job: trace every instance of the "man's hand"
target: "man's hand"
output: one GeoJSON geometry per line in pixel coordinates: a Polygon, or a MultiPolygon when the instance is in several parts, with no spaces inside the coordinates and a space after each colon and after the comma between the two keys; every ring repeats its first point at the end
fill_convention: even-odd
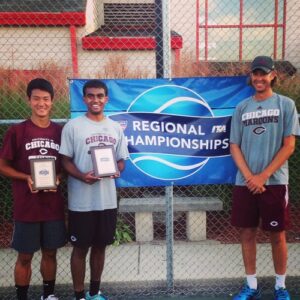
{"type": "MultiPolygon", "coordinates": [[[[49,189],[47,190],[42,190],[45,192],[57,192],[57,189],[49,189]]],[[[56,185],[57,187],[60,183],[60,180],[58,175],[56,178],[56,185]]]]}
{"type": "Polygon", "coordinates": [[[27,182],[27,184],[32,194],[33,193],[37,193],[39,192],[38,190],[34,190],[33,187],[33,181],[30,175],[29,174],[26,178],[27,182]]]}
{"type": "Polygon", "coordinates": [[[255,174],[257,175],[252,175],[246,179],[246,185],[249,190],[254,194],[259,194],[263,193],[266,189],[264,185],[267,180],[262,174],[255,174]]]}
{"type": "Polygon", "coordinates": [[[120,172],[117,173],[112,176],[110,176],[110,178],[115,179],[115,178],[119,178],[120,176],[120,172]]]}
{"type": "Polygon", "coordinates": [[[91,172],[86,173],[85,172],[81,178],[82,181],[88,184],[93,184],[98,181],[102,179],[98,177],[97,178],[94,174],[94,171],[89,171],[91,172]]]}

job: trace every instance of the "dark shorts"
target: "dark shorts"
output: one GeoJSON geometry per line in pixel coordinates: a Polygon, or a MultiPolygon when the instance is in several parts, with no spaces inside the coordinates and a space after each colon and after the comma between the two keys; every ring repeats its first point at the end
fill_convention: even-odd
{"type": "Polygon", "coordinates": [[[286,230],[289,225],[288,185],[271,185],[266,187],[266,191],[261,194],[253,195],[246,186],[235,186],[233,192],[233,199],[231,221],[232,225],[243,228],[251,228],[258,227],[261,221],[261,229],[268,231],[279,231],[286,230]]]}
{"type": "Polygon", "coordinates": [[[69,211],[69,239],[72,244],[73,245],[80,248],[84,248],[92,246],[106,246],[112,244],[114,241],[116,228],[117,216],[117,209],[107,209],[109,210],[97,211],[81,212],[69,211]]]}
{"type": "Polygon", "coordinates": [[[16,221],[14,224],[14,228],[12,240],[12,248],[21,253],[33,253],[39,250],[40,248],[53,250],[62,247],[66,244],[66,230],[64,221],[56,221],[34,222],[20,222],[16,221]]]}

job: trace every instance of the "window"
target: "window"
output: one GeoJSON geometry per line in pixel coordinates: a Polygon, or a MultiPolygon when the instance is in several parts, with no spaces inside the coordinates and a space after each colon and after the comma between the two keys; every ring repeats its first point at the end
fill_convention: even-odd
{"type": "Polygon", "coordinates": [[[284,59],[285,35],[286,0],[198,0],[198,27],[197,56],[198,60],[214,60],[223,61],[250,60],[255,56],[264,54],[272,56],[275,59],[284,59]]]}

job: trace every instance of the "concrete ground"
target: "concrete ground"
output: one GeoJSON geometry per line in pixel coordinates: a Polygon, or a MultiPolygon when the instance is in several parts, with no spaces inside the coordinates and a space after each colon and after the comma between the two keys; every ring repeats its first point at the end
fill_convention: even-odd
{"type": "MultiPolygon", "coordinates": [[[[236,292],[237,287],[243,283],[244,271],[239,244],[221,244],[215,241],[205,241],[201,242],[174,242],[174,259],[173,278],[178,292],[182,288],[182,295],[194,295],[198,290],[200,295],[204,292],[209,296],[208,292],[217,295],[213,299],[230,299],[230,294],[236,292]],[[217,298],[223,294],[228,298],[217,298]]],[[[134,243],[108,247],[104,273],[102,279],[102,288],[116,293],[120,287],[125,291],[120,299],[143,299],[141,295],[152,295],[149,291],[166,289],[167,281],[167,262],[166,246],[163,241],[142,244],[134,243]],[[135,290],[139,291],[139,298],[126,298],[126,288],[128,297],[134,297],[129,292],[135,290]]],[[[0,298],[4,300],[2,292],[13,287],[13,270],[16,257],[15,251],[8,249],[0,249],[0,298]]],[[[300,243],[288,244],[289,251],[288,272],[287,284],[291,286],[293,293],[299,293],[296,289],[300,287],[300,243]]],[[[56,283],[60,285],[66,285],[71,292],[71,279],[69,262],[70,258],[71,247],[64,247],[58,251],[58,266],[56,283]]],[[[270,244],[258,244],[257,272],[259,280],[265,277],[272,278],[274,274],[272,263],[270,244]]],[[[32,285],[41,285],[41,279],[39,269],[40,254],[36,253],[33,263],[32,285]]],[[[171,297],[159,298],[159,292],[152,299],[169,299],[171,297]]],[[[205,299],[207,298],[175,298],[170,299],[205,299]]],[[[89,271],[87,270],[86,282],[89,283],[89,271]]]]}

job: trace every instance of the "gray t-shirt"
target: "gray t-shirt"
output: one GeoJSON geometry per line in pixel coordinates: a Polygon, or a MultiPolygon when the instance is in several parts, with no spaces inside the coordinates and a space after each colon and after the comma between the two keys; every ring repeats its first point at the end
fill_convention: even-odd
{"type": "MultiPolygon", "coordinates": [[[[284,137],[292,135],[299,135],[300,130],[299,125],[298,116],[294,101],[287,97],[273,93],[275,94],[263,101],[256,101],[252,96],[238,104],[234,112],[231,123],[230,142],[239,145],[246,161],[252,173],[257,174],[263,171],[270,163],[282,146],[284,137]]],[[[288,184],[288,163],[287,161],[267,180],[266,185],[288,184]]],[[[236,185],[245,185],[245,180],[240,171],[238,170],[236,181],[236,185]]]]}
{"type": "MultiPolygon", "coordinates": [[[[85,173],[93,170],[92,161],[89,151],[91,146],[97,146],[101,144],[108,145],[114,145],[117,161],[122,159],[126,160],[129,157],[127,145],[122,129],[118,123],[108,118],[106,118],[100,122],[93,121],[84,115],[71,120],[67,122],[63,129],[60,150],[60,154],[73,158],[73,162],[81,172],[85,173]]],[[[68,206],[71,211],[91,211],[98,210],[113,209],[117,207],[116,188],[114,179],[108,178],[104,178],[91,185],[85,183],[69,175],[68,180],[68,206]]]]}

